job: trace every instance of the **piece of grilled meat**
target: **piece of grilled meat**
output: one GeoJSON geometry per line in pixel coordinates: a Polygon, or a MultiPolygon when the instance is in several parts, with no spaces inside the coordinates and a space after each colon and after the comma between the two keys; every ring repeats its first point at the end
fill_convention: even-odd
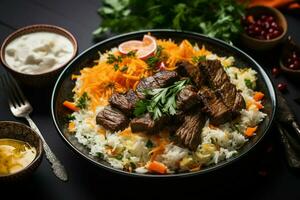
{"type": "Polygon", "coordinates": [[[96,123],[113,132],[125,129],[127,126],[128,128],[129,120],[124,113],[123,113],[117,109],[109,106],[107,106],[97,114],[96,119],[96,123]]]}

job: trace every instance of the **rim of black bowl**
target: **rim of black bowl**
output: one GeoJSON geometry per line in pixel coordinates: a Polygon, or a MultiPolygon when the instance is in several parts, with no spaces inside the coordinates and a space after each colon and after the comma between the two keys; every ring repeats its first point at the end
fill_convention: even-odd
{"type": "Polygon", "coordinates": [[[104,40],[92,46],[81,53],[68,64],[60,74],[57,80],[53,89],[51,100],[51,113],[54,124],[56,128],[63,140],[67,143],[69,147],[80,155],[84,158],[97,166],[112,172],[133,177],[160,178],[165,178],[186,177],[204,174],[211,172],[224,167],[238,160],[251,151],[264,137],[270,128],[273,122],[275,115],[277,102],[276,95],[273,84],[270,79],[270,78],[261,66],[252,58],[247,54],[238,48],[223,41],[219,39],[209,37],[205,35],[194,32],[186,31],[182,31],[170,29],[150,29],[148,30],[144,30],[132,32],[127,33],[118,35],[104,40]],[[161,32],[170,33],[187,34],[193,36],[204,38],[208,40],[216,42],[224,46],[231,48],[240,53],[255,64],[261,75],[265,81],[268,89],[270,93],[272,108],[272,115],[268,124],[261,136],[251,147],[233,157],[229,159],[201,170],[193,172],[187,172],[171,174],[142,174],[129,172],[114,168],[111,166],[107,166],[89,157],[82,152],[73,145],[65,136],[63,132],[59,127],[56,118],[54,110],[54,101],[57,93],[57,89],[61,82],[65,73],[74,62],[89,51],[96,47],[114,40],[121,39],[132,36],[151,33],[163,33],[161,32]]]}

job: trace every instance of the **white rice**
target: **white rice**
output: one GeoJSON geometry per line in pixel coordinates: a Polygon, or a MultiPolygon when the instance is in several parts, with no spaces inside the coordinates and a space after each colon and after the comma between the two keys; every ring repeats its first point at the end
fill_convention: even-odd
{"type": "MultiPolygon", "coordinates": [[[[233,122],[224,124],[218,127],[210,128],[208,119],[202,131],[201,142],[196,151],[192,152],[187,149],[183,148],[171,143],[167,145],[163,153],[159,155],[156,159],[164,164],[168,167],[168,172],[172,173],[176,170],[189,170],[194,166],[216,164],[237,154],[239,148],[245,144],[248,140],[243,133],[247,127],[253,127],[258,125],[266,116],[263,112],[250,107],[250,109],[241,111],[241,115],[233,122]]],[[[104,128],[96,125],[95,116],[104,107],[98,107],[95,112],[84,110],[74,113],[75,120],[72,121],[75,123],[75,136],[79,142],[90,149],[90,154],[94,156],[100,156],[111,164],[114,168],[122,169],[126,166],[134,165],[136,167],[134,171],[138,173],[147,173],[148,171],[146,166],[149,159],[150,150],[147,146],[148,137],[136,134],[132,136],[124,136],[119,133],[111,133],[107,130],[105,134],[99,134],[99,130],[104,128]],[[118,154],[118,156],[112,155],[107,151],[108,147],[112,151],[118,154]]],[[[234,59],[233,57],[225,58],[220,58],[214,54],[207,56],[207,59],[219,59],[224,67],[232,83],[241,91],[245,101],[253,101],[253,91],[247,87],[244,80],[248,78],[255,86],[256,76],[256,72],[251,69],[240,69],[232,66],[234,59]]],[[[80,87],[80,78],[76,83],[76,87],[80,87]]]]}

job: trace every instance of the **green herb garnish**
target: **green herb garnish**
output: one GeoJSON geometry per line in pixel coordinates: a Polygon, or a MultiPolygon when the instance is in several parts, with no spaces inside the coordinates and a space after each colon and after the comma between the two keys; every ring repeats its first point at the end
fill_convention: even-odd
{"type": "Polygon", "coordinates": [[[109,64],[112,64],[116,62],[118,63],[122,62],[122,56],[117,56],[117,57],[113,54],[109,53],[107,57],[107,61],[105,61],[109,64]]]}
{"type": "Polygon", "coordinates": [[[126,55],[128,57],[136,57],[136,50],[131,50],[133,51],[129,51],[126,55]]]}
{"type": "Polygon", "coordinates": [[[154,56],[149,57],[146,61],[146,62],[148,65],[150,69],[151,69],[155,68],[158,64],[158,63],[162,61],[162,55],[163,47],[159,45],[158,45],[154,56]]]}
{"type": "Polygon", "coordinates": [[[117,71],[119,69],[119,65],[118,64],[114,64],[114,66],[113,66],[115,71],[117,71]]]}
{"type": "Polygon", "coordinates": [[[151,69],[155,68],[160,61],[160,58],[159,58],[155,56],[153,56],[149,57],[146,61],[146,62],[148,65],[150,69],[151,69]]]}
{"type": "Polygon", "coordinates": [[[159,118],[164,114],[168,115],[172,115],[176,114],[176,110],[177,106],[176,101],[176,97],[177,93],[181,91],[189,81],[188,82],[188,79],[184,80],[178,81],[172,85],[168,87],[164,88],[153,89],[144,91],[144,95],[151,99],[147,99],[139,100],[136,104],[136,108],[135,106],[134,114],[135,116],[139,116],[145,113],[145,112],[149,112],[152,116],[154,120],[158,119],[159,118]]]}
{"type": "Polygon", "coordinates": [[[124,155],[120,154],[114,157],[118,160],[122,160],[123,156],[124,155]]]}
{"type": "Polygon", "coordinates": [[[193,56],[192,58],[192,62],[196,64],[200,62],[202,62],[206,60],[206,56],[193,56]]]}
{"type": "Polygon", "coordinates": [[[123,72],[127,71],[128,67],[129,66],[124,65],[126,66],[124,66],[119,70],[122,72],[123,72]]]}
{"type": "Polygon", "coordinates": [[[226,41],[231,41],[236,38],[242,31],[241,19],[244,14],[246,5],[240,1],[232,0],[195,0],[191,1],[181,0],[167,0],[163,1],[155,0],[142,1],[134,0],[103,0],[101,7],[98,11],[100,18],[102,19],[100,27],[96,30],[93,33],[96,38],[100,38],[111,32],[117,33],[134,31],[144,29],[166,28],[170,28],[180,30],[188,30],[206,34],[208,36],[222,39],[226,41]]]}
{"type": "Polygon", "coordinates": [[[245,85],[250,89],[254,89],[254,87],[253,82],[249,79],[244,79],[245,85]]]}
{"type": "Polygon", "coordinates": [[[71,114],[68,114],[66,117],[68,121],[75,120],[75,116],[71,114]]]}
{"type": "Polygon", "coordinates": [[[149,138],[146,144],[147,149],[148,148],[151,148],[155,145],[153,143],[149,138]]]}
{"type": "Polygon", "coordinates": [[[136,168],[136,164],[132,162],[129,163],[132,169],[135,169],[136,168]]]}
{"type": "Polygon", "coordinates": [[[141,100],[137,101],[135,105],[134,114],[135,116],[139,116],[143,114],[147,111],[147,106],[151,103],[147,101],[150,101],[148,100],[144,99],[146,100],[141,100]]]}
{"type": "Polygon", "coordinates": [[[104,158],[104,154],[100,152],[98,152],[96,153],[97,157],[100,157],[98,158],[103,159],[104,158]]]}
{"type": "Polygon", "coordinates": [[[87,104],[90,99],[87,94],[88,93],[84,92],[81,97],[77,100],[76,105],[78,107],[81,109],[85,109],[87,106],[87,104]]]}

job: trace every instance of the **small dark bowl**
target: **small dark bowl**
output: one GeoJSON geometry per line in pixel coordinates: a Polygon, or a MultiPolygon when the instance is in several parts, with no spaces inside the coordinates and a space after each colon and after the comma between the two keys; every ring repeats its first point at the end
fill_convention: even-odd
{"type": "Polygon", "coordinates": [[[1,56],[1,61],[3,65],[20,83],[30,87],[36,88],[40,88],[48,86],[56,80],[56,78],[66,65],[77,55],[78,47],[77,42],[75,38],[71,33],[64,29],[60,27],[52,25],[42,24],[35,24],[37,25],[32,25],[21,28],[9,35],[4,41],[1,47],[0,58],[1,56]],[[28,74],[17,71],[12,68],[6,63],[5,56],[5,49],[7,45],[15,39],[26,34],[33,33],[36,32],[50,32],[58,34],[63,36],[70,40],[74,48],[73,54],[71,58],[65,63],[59,66],[54,69],[47,72],[32,74],[28,74]]]}
{"type": "Polygon", "coordinates": [[[262,40],[254,38],[248,35],[244,32],[241,35],[241,42],[247,47],[254,50],[263,51],[269,50],[275,47],[284,41],[286,37],[288,27],[286,19],[284,16],[278,9],[270,7],[264,6],[255,6],[247,9],[246,14],[249,15],[249,14],[255,17],[255,16],[259,16],[263,14],[269,14],[275,17],[280,27],[281,26],[283,30],[283,31],[281,35],[273,39],[267,40],[262,40]]]}
{"type": "Polygon", "coordinates": [[[300,69],[293,70],[288,68],[286,65],[288,64],[286,63],[289,56],[290,55],[295,51],[299,56],[300,54],[300,46],[293,41],[291,37],[288,37],[288,39],[286,43],[284,44],[281,55],[279,63],[280,63],[280,67],[283,72],[288,75],[288,77],[293,79],[299,81],[300,75],[300,69]]]}
{"type": "Polygon", "coordinates": [[[23,124],[17,122],[7,121],[0,121],[0,139],[6,138],[9,139],[14,139],[26,142],[30,144],[32,146],[36,148],[37,154],[34,160],[26,167],[20,171],[17,172],[12,174],[6,175],[0,175],[0,183],[3,182],[11,182],[18,181],[30,176],[38,167],[40,164],[42,160],[43,154],[43,147],[41,138],[39,136],[34,130],[27,126],[23,124]]]}

